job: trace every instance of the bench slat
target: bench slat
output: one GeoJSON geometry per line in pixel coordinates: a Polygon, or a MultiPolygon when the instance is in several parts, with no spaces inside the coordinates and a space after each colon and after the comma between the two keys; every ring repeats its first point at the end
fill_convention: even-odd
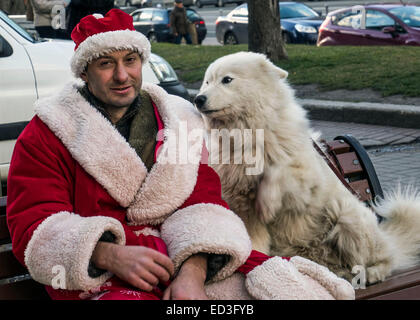
{"type": "Polygon", "coordinates": [[[341,171],[345,178],[346,177],[353,176],[363,171],[363,169],[361,166],[357,156],[355,152],[347,152],[349,153],[340,154],[336,155],[337,159],[338,160],[341,167],[341,171]]]}
{"type": "Polygon", "coordinates": [[[1,260],[0,269],[0,279],[7,278],[19,275],[27,274],[28,272],[25,267],[21,265],[12,252],[13,251],[3,251],[5,252],[0,252],[0,262],[1,260]]]}
{"type": "Polygon", "coordinates": [[[359,194],[361,202],[362,201],[368,201],[372,199],[370,187],[367,179],[364,179],[362,180],[351,182],[349,183],[352,188],[359,194]]]}
{"type": "Polygon", "coordinates": [[[7,196],[3,196],[5,197],[0,197],[0,215],[6,215],[6,210],[7,196]]]}
{"type": "Polygon", "coordinates": [[[346,143],[342,140],[334,140],[327,143],[328,149],[329,152],[333,152],[336,154],[340,154],[350,152],[350,145],[346,143]]]}
{"type": "Polygon", "coordinates": [[[6,219],[6,215],[0,215],[0,242],[5,243],[6,241],[4,240],[10,240],[10,234],[7,225],[6,219]]]}
{"type": "MultiPolygon", "coordinates": [[[[378,297],[383,296],[390,294],[394,294],[398,295],[400,291],[410,288],[420,286],[420,265],[412,268],[400,271],[392,275],[382,282],[369,286],[365,289],[360,289],[356,290],[356,299],[360,300],[365,299],[374,299],[378,297]]],[[[405,291],[406,293],[413,291],[405,291]]],[[[420,294],[416,297],[420,298],[420,294]]]]}
{"type": "Polygon", "coordinates": [[[39,300],[50,299],[46,291],[44,286],[38,283],[31,279],[28,280],[20,281],[3,285],[0,285],[0,300],[39,300]]]}

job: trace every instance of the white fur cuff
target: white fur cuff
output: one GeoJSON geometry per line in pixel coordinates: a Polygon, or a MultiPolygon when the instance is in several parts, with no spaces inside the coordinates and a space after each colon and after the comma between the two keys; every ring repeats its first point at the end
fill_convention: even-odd
{"type": "Polygon", "coordinates": [[[345,299],[354,299],[354,291],[350,284],[344,280],[340,279],[324,267],[318,268],[314,267],[319,265],[312,262],[315,265],[306,264],[306,259],[295,257],[290,262],[279,257],[275,257],[268,260],[247,274],[246,284],[249,293],[255,298],[259,300],[322,300],[345,299]],[[294,264],[295,261],[300,267],[305,264],[304,272],[300,272],[294,264]],[[333,286],[334,290],[329,291],[333,286]],[[318,272],[323,268],[322,272],[318,272]],[[328,283],[331,285],[324,285],[328,283]]]}
{"type": "Polygon", "coordinates": [[[91,278],[88,274],[88,268],[92,253],[101,235],[106,231],[110,231],[115,235],[117,244],[125,244],[125,235],[124,230],[120,222],[113,218],[100,216],[88,217],[82,217],[73,213],[65,212],[60,212],[50,216],[41,223],[34,232],[32,237],[27,246],[25,253],[25,263],[33,279],[43,284],[55,287],[59,282],[59,288],[69,290],[89,290],[103,284],[112,274],[108,272],[96,278],[91,278]]]}
{"type": "Polygon", "coordinates": [[[295,256],[290,259],[290,262],[302,273],[309,276],[315,280],[316,280],[330,292],[335,299],[340,300],[355,300],[355,293],[354,289],[350,283],[344,279],[340,278],[333,273],[327,268],[303,257],[295,256]]]}
{"type": "Polygon", "coordinates": [[[251,243],[245,227],[241,219],[231,211],[221,206],[213,204],[196,204],[180,210],[176,212],[166,220],[162,226],[161,232],[163,240],[167,243],[169,255],[174,263],[176,271],[178,270],[182,263],[192,255],[201,252],[206,253],[225,254],[230,256],[229,262],[213,277],[212,281],[217,281],[225,278],[232,274],[235,270],[245,262],[251,251],[251,243]]]}

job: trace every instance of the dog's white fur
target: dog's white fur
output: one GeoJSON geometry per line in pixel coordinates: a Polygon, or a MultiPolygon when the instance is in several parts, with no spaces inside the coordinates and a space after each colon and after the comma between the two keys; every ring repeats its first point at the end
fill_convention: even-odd
{"type": "MultiPolygon", "coordinates": [[[[386,219],[378,225],[375,214],[346,189],[313,147],[311,137],[312,132],[304,109],[296,102],[293,91],[286,81],[287,72],[275,66],[262,54],[241,52],[218,59],[208,67],[199,94],[208,98],[201,109],[207,130],[216,129],[264,129],[264,144],[257,144],[255,138],[251,147],[254,154],[260,152],[264,155],[257,160],[264,171],[258,175],[246,175],[247,164],[211,164],[221,178],[223,196],[233,211],[244,220],[253,243],[253,248],[272,255],[289,256],[300,255],[326,266],[332,271],[348,279],[352,277],[351,269],[356,266],[366,267],[368,282],[373,283],[382,280],[394,270],[411,266],[417,263],[420,244],[420,196],[416,190],[398,190],[389,196],[376,207],[377,212],[386,219]],[[221,81],[226,77],[231,77],[231,81],[221,81]]],[[[236,148],[229,148],[232,154],[236,148]]],[[[220,140],[210,142],[220,144],[220,140]]],[[[220,157],[223,148],[219,148],[220,157]]]]}

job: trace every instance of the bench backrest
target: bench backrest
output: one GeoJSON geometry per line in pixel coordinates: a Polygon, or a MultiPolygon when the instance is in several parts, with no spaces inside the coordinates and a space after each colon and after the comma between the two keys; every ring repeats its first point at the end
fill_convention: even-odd
{"type": "Polygon", "coordinates": [[[49,299],[44,287],[44,286],[32,280],[26,268],[19,263],[12,252],[12,246],[9,232],[6,220],[6,203],[7,197],[0,197],[0,300],[7,299],[7,300],[24,299],[49,299]]]}

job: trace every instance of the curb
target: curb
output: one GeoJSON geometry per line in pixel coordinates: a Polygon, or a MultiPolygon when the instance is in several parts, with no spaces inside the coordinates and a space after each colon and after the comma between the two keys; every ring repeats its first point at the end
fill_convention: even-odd
{"type": "MultiPolygon", "coordinates": [[[[297,100],[308,112],[309,118],[313,120],[319,120],[339,122],[348,122],[387,126],[406,128],[420,129],[420,106],[388,104],[365,102],[350,102],[308,99],[301,99],[297,98],[297,100]]],[[[191,97],[191,102],[199,90],[193,89],[187,89],[191,97]]]]}

